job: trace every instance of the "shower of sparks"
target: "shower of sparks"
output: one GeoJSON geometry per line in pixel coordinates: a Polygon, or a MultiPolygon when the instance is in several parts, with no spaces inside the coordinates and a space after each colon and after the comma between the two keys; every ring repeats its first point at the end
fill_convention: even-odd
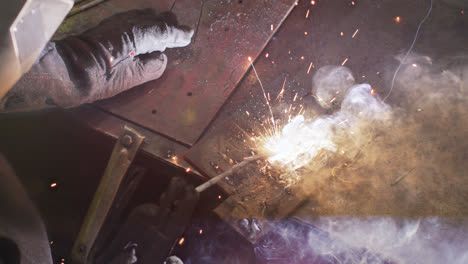
{"type": "Polygon", "coordinates": [[[349,58],[347,58],[342,62],[341,66],[344,66],[347,62],[349,58]]]}
{"type": "Polygon", "coordinates": [[[352,36],[353,39],[357,34],[359,31],[359,29],[356,29],[356,30],[352,36]]]}
{"type": "Polygon", "coordinates": [[[309,74],[311,69],[313,65],[313,61],[312,63],[311,61],[307,71],[307,74],[309,74]]]}
{"type": "Polygon", "coordinates": [[[268,110],[270,110],[272,130],[270,133],[273,135],[276,135],[277,133],[275,118],[273,114],[273,111],[271,107],[270,102],[265,92],[265,88],[264,88],[259,76],[258,75],[257,70],[256,70],[251,57],[248,57],[250,64],[251,65],[256,77],[257,77],[257,80],[260,85],[261,89],[262,87],[263,98],[265,98],[265,102],[268,107],[268,110]]]}

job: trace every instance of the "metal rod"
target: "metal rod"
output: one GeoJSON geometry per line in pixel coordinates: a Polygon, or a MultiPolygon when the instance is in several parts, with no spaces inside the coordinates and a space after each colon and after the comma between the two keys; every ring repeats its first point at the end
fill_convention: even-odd
{"type": "Polygon", "coordinates": [[[204,191],[210,187],[214,185],[222,179],[232,174],[239,169],[246,166],[248,164],[261,158],[262,157],[255,155],[257,156],[252,156],[245,159],[243,161],[224,172],[209,180],[195,188],[196,192],[200,193],[204,191]]]}

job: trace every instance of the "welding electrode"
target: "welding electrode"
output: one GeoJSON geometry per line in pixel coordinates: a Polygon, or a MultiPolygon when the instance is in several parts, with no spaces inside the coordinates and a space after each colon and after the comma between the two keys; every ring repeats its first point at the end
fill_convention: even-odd
{"type": "Polygon", "coordinates": [[[200,193],[204,191],[210,187],[214,185],[222,179],[233,174],[234,172],[250,163],[259,159],[260,159],[260,156],[256,155],[247,158],[238,164],[234,166],[228,170],[209,180],[195,188],[196,192],[200,193]]]}

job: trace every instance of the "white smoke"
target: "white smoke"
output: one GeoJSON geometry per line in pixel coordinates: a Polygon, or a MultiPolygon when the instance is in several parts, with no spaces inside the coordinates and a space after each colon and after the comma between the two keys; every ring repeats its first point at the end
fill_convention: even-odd
{"type": "MultiPolygon", "coordinates": [[[[385,103],[380,98],[387,96],[382,90],[382,97],[368,84],[349,84],[354,79],[349,69],[342,67],[327,67],[314,76],[314,92],[320,106],[335,110],[330,114],[308,119],[299,115],[283,128],[284,148],[277,145],[279,149],[291,149],[287,156],[273,155],[270,159],[273,165],[299,171],[303,181],[299,184],[312,196],[295,214],[326,231],[331,237],[326,244],[312,232],[305,239],[301,236],[305,230],[286,227],[280,232],[283,239],[296,242],[303,247],[294,252],[300,256],[322,256],[332,263],[468,263],[468,180],[466,172],[468,155],[468,96],[467,92],[468,76],[465,58],[452,58],[446,63],[435,64],[427,56],[414,56],[407,59],[396,79],[395,87],[385,103]],[[366,249],[362,251],[348,250],[350,248],[366,249]],[[294,149],[299,149],[299,155],[294,154],[294,149]],[[320,162],[314,161],[320,156],[320,162]]],[[[295,263],[307,263],[306,258],[300,258],[295,263]]],[[[278,260],[264,263],[287,263],[278,260]]],[[[385,75],[392,76],[390,71],[385,75]]]]}
{"type": "Polygon", "coordinates": [[[424,264],[438,264],[442,263],[459,264],[468,263],[468,240],[466,227],[455,227],[455,224],[466,225],[466,221],[433,217],[409,220],[401,220],[389,217],[368,217],[364,218],[348,217],[322,217],[307,223],[291,219],[284,220],[256,246],[256,253],[260,263],[268,264],[299,263],[381,264],[399,263],[424,264]]]}
{"type": "MultiPolygon", "coordinates": [[[[361,135],[362,124],[386,121],[390,120],[392,115],[390,107],[384,103],[368,84],[355,85],[353,76],[348,68],[327,66],[318,70],[314,78],[314,91],[320,104],[327,107],[332,105],[328,102],[336,102],[341,103],[341,109],[331,115],[323,116],[310,120],[306,120],[303,115],[297,115],[284,127],[279,135],[272,137],[266,142],[265,146],[270,156],[269,160],[273,165],[277,165],[283,169],[291,172],[314,162],[314,170],[319,169],[324,163],[317,163],[316,157],[321,153],[325,153],[325,157],[340,150],[342,155],[349,150],[349,144],[340,144],[339,139],[344,137],[356,143],[357,138],[352,135],[361,135]]],[[[353,143],[353,154],[358,146],[353,143]]]]}

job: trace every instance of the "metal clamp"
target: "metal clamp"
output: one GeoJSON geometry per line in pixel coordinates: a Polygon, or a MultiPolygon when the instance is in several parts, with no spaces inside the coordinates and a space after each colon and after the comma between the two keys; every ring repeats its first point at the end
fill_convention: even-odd
{"type": "Polygon", "coordinates": [[[124,126],[122,133],[116,143],[103,176],[89,208],[83,224],[72,250],[72,259],[74,263],[84,264],[88,263],[88,255],[111,208],[120,185],[141,144],[145,138],[130,127],[124,126]]]}

